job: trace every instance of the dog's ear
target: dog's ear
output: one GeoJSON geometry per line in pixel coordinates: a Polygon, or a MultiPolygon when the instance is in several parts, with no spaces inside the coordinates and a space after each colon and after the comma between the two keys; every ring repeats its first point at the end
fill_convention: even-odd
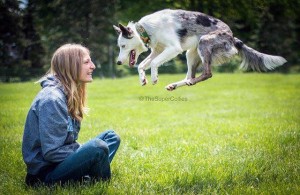
{"type": "Polygon", "coordinates": [[[122,33],[122,36],[125,38],[129,39],[133,38],[133,32],[130,27],[125,27],[121,24],[119,24],[119,27],[122,33]]]}
{"type": "Polygon", "coordinates": [[[118,27],[114,25],[113,26],[114,30],[119,34],[121,33],[121,29],[118,27]]]}

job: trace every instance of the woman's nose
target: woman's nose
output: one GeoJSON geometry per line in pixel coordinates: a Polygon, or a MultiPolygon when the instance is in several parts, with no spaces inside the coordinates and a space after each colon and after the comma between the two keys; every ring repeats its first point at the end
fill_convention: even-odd
{"type": "Polygon", "coordinates": [[[91,63],[91,68],[94,69],[97,67],[95,65],[92,61],[91,63]]]}

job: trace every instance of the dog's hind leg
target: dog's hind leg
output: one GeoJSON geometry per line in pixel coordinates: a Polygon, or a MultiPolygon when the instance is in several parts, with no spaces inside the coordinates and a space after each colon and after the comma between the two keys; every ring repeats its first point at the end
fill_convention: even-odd
{"type": "Polygon", "coordinates": [[[187,85],[187,80],[194,78],[195,78],[197,67],[201,64],[201,60],[198,54],[197,49],[196,47],[195,49],[191,49],[186,52],[187,64],[188,70],[186,76],[186,78],[180,81],[173,83],[170,84],[165,87],[168,91],[170,91],[174,90],[179,87],[187,85]]]}
{"type": "Polygon", "coordinates": [[[198,53],[201,58],[203,65],[203,69],[202,73],[199,77],[188,79],[186,84],[190,86],[202,81],[206,80],[212,77],[211,67],[212,59],[212,52],[210,48],[213,48],[213,39],[207,39],[204,35],[203,38],[201,36],[198,48],[198,53]]]}
{"type": "Polygon", "coordinates": [[[195,78],[196,72],[196,71],[198,67],[201,63],[201,60],[197,52],[197,48],[193,49],[191,49],[186,52],[187,64],[188,69],[187,74],[185,80],[192,79],[190,78],[195,78]]]}

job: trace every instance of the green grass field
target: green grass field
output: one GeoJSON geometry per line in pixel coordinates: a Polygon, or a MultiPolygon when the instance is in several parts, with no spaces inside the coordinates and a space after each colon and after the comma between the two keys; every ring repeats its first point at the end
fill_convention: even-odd
{"type": "Polygon", "coordinates": [[[165,91],[164,86],[172,82],[182,79],[186,75],[160,75],[160,82],[154,86],[150,84],[144,87],[139,86],[138,76],[114,80],[110,79],[96,80],[88,86],[88,101],[90,112],[83,122],[79,142],[84,143],[106,129],[114,129],[121,137],[122,141],[118,152],[112,164],[112,181],[105,183],[98,183],[91,185],[72,185],[64,187],[56,186],[51,188],[41,187],[36,189],[28,188],[24,185],[25,167],[21,154],[21,147],[23,128],[27,112],[34,97],[40,89],[39,85],[32,82],[8,84],[0,84],[0,145],[1,151],[0,162],[0,194],[300,194],[300,74],[215,74],[211,79],[191,87],[183,87],[171,92],[165,91]]]}

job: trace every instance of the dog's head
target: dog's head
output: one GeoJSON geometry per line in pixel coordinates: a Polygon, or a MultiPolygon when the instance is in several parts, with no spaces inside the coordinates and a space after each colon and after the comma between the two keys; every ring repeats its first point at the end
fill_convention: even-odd
{"type": "Polygon", "coordinates": [[[147,50],[136,31],[133,23],[129,23],[127,27],[126,27],[121,24],[118,25],[118,27],[114,25],[113,26],[116,31],[119,35],[118,40],[118,45],[120,49],[119,56],[118,54],[117,65],[121,65],[128,61],[129,66],[132,67],[135,65],[139,55],[143,52],[147,50]]]}

